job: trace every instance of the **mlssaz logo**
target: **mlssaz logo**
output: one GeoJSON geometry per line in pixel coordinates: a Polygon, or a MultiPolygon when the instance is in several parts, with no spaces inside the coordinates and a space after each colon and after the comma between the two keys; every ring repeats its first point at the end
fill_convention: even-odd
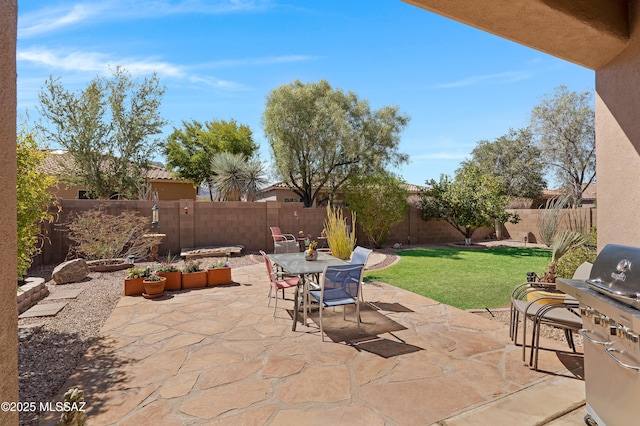
{"type": "Polygon", "coordinates": [[[621,259],[616,266],[616,271],[617,269],[618,273],[613,272],[611,273],[611,277],[619,281],[624,281],[626,280],[626,276],[625,272],[629,271],[631,268],[631,261],[627,259],[621,259]]]}

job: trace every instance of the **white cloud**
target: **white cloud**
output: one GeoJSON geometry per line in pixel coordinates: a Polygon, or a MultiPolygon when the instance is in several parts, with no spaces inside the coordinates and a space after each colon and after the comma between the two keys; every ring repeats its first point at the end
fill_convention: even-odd
{"type": "Polygon", "coordinates": [[[507,72],[488,75],[474,76],[452,82],[434,85],[434,88],[446,89],[482,84],[488,84],[507,83],[519,81],[527,79],[531,77],[531,73],[527,71],[520,71],[516,72],[507,72]]]}
{"type": "Polygon", "coordinates": [[[59,70],[79,72],[89,72],[105,74],[109,74],[109,69],[117,65],[125,69],[133,75],[150,75],[155,71],[159,76],[185,80],[192,83],[202,83],[214,88],[224,90],[245,90],[244,86],[237,82],[221,80],[212,76],[203,76],[194,74],[184,67],[150,58],[145,59],[123,58],[111,58],[104,54],[94,52],[53,50],[36,47],[17,51],[17,60],[28,62],[36,65],[59,70]]]}
{"type": "Polygon", "coordinates": [[[18,34],[20,38],[27,38],[44,34],[69,27],[92,24],[100,22],[115,22],[134,19],[145,19],[178,14],[215,14],[253,12],[265,10],[270,7],[270,0],[150,0],[136,2],[133,6],[129,0],[105,0],[94,2],[81,2],[67,6],[47,8],[19,15],[19,25],[18,34]]]}
{"type": "Polygon", "coordinates": [[[232,60],[227,60],[215,61],[201,64],[196,67],[200,68],[221,68],[240,67],[257,66],[287,63],[312,61],[316,59],[316,57],[308,55],[285,55],[281,56],[277,56],[260,58],[247,58],[232,60]]]}
{"type": "Polygon", "coordinates": [[[431,153],[415,155],[411,155],[411,160],[418,160],[416,161],[425,160],[462,160],[467,159],[468,153],[453,152],[440,152],[436,153],[431,153]]]}

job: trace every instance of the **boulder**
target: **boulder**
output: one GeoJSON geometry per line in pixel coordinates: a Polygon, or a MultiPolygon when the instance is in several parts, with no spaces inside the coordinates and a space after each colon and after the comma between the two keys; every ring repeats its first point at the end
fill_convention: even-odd
{"type": "Polygon", "coordinates": [[[81,281],[87,277],[89,273],[89,268],[84,259],[76,259],[64,262],[56,266],[53,271],[52,277],[56,284],[72,283],[81,281]]]}

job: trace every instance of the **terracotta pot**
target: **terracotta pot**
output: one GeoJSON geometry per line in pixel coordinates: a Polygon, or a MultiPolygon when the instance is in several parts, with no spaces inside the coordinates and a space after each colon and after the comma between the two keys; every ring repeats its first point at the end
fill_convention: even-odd
{"type": "Polygon", "coordinates": [[[164,294],[166,281],[166,278],[162,277],[160,281],[152,281],[144,280],[143,283],[146,295],[151,296],[160,295],[164,294]]]}
{"type": "Polygon", "coordinates": [[[182,288],[181,279],[182,274],[180,270],[175,272],[166,272],[158,273],[158,275],[166,278],[165,290],[179,290],[182,288]]]}
{"type": "Polygon", "coordinates": [[[206,269],[207,275],[207,285],[210,286],[215,285],[228,284],[232,283],[231,272],[231,267],[222,267],[220,268],[206,269]]]}
{"type": "Polygon", "coordinates": [[[124,283],[124,295],[127,296],[140,295],[145,291],[143,282],[145,278],[125,278],[124,283]]]}
{"type": "Polygon", "coordinates": [[[207,283],[207,271],[197,271],[199,272],[182,273],[182,289],[201,288],[206,287],[207,283]]]}

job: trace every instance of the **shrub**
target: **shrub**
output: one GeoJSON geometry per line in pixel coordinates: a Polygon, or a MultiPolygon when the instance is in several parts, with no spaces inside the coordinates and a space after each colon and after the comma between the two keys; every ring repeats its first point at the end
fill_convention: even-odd
{"type": "Polygon", "coordinates": [[[352,232],[350,233],[341,208],[334,208],[329,205],[327,207],[327,218],[324,223],[324,227],[327,235],[327,242],[331,250],[333,256],[346,260],[350,259],[351,254],[356,241],[355,236],[356,216],[355,212],[352,212],[352,232]]]}
{"type": "Polygon", "coordinates": [[[212,264],[208,269],[224,268],[228,267],[228,263],[220,260],[212,264]]]}
{"type": "Polygon", "coordinates": [[[538,232],[541,240],[548,248],[552,245],[557,233],[561,222],[565,213],[565,209],[569,203],[569,196],[564,196],[559,198],[554,198],[547,200],[544,210],[538,219],[538,232]]]}
{"type": "Polygon", "coordinates": [[[580,247],[575,248],[566,253],[557,263],[556,268],[556,274],[558,277],[571,278],[576,270],[582,263],[587,262],[593,263],[597,255],[597,250],[596,243],[597,233],[595,228],[592,228],[588,243],[580,247]]]}
{"type": "Polygon", "coordinates": [[[160,264],[157,269],[158,274],[159,273],[174,272],[179,272],[179,269],[173,264],[178,260],[177,257],[172,257],[171,253],[169,252],[166,257],[165,261],[160,264]]]}
{"type": "Polygon", "coordinates": [[[17,179],[16,183],[17,199],[17,277],[22,278],[31,265],[33,257],[40,253],[44,237],[40,235],[42,222],[53,222],[53,216],[49,211],[49,206],[57,206],[56,201],[51,199],[51,195],[46,190],[55,184],[55,179],[38,171],[45,161],[45,153],[39,149],[31,134],[18,134],[17,139],[16,155],[17,161],[17,179]]]}
{"type": "Polygon", "coordinates": [[[137,267],[133,267],[128,269],[127,270],[127,278],[132,278],[130,279],[139,278],[146,278],[150,276],[151,274],[151,270],[149,267],[143,268],[137,267]]]}
{"type": "Polygon", "coordinates": [[[69,238],[75,244],[70,250],[88,260],[102,260],[104,264],[110,264],[113,259],[130,257],[143,258],[147,256],[153,243],[152,239],[142,238],[147,232],[148,218],[138,216],[136,211],[124,211],[116,216],[108,214],[104,211],[104,206],[100,206],[94,209],[76,215],[67,226],[69,233],[69,238]]]}
{"type": "Polygon", "coordinates": [[[191,260],[186,262],[182,272],[185,273],[190,273],[203,271],[202,270],[200,266],[200,262],[199,262],[191,260]]]}

